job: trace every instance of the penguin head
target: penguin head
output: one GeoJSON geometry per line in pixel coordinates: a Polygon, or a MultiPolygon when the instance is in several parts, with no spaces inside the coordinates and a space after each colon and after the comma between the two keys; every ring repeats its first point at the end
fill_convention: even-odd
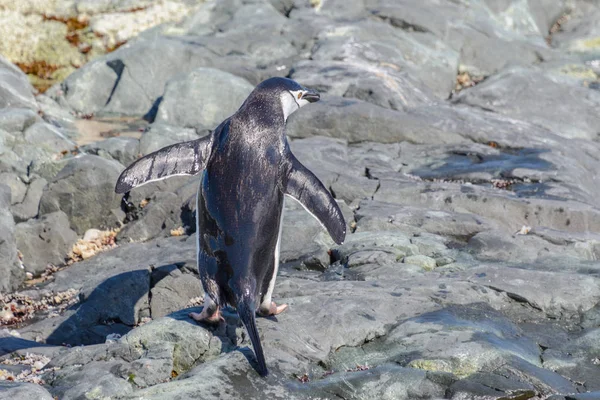
{"type": "Polygon", "coordinates": [[[279,100],[281,109],[283,113],[284,121],[295,111],[307,104],[319,101],[320,97],[319,93],[315,90],[303,87],[292,79],[278,77],[274,77],[266,80],[259,84],[255,90],[267,95],[271,99],[279,100]]]}

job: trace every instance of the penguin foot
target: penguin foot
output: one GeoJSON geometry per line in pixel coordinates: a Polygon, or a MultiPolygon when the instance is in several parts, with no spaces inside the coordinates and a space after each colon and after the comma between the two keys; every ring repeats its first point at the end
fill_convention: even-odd
{"type": "Polygon", "coordinates": [[[204,307],[201,313],[189,313],[188,316],[198,322],[202,322],[207,323],[212,325],[219,324],[220,322],[225,320],[221,314],[220,309],[218,309],[211,314],[208,311],[207,307],[204,307]]]}
{"type": "Polygon", "coordinates": [[[258,313],[262,316],[268,316],[277,315],[281,313],[287,309],[288,305],[287,304],[283,304],[278,306],[275,302],[271,302],[270,306],[268,308],[266,307],[260,307],[258,313]]]}

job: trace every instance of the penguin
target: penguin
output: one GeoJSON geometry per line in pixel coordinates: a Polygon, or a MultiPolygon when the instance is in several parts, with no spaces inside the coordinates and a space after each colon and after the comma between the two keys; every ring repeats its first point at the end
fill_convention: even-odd
{"type": "Polygon", "coordinates": [[[266,377],[268,371],[254,315],[266,316],[279,314],[287,308],[287,304],[277,305],[272,299],[279,262],[284,196],[293,198],[318,220],[337,244],[343,243],[346,233],[346,225],[341,211],[333,197],[316,176],[297,160],[291,151],[286,136],[286,121],[291,114],[305,105],[316,102],[321,98],[318,92],[304,87],[289,78],[275,77],[263,81],[254,89],[235,114],[223,121],[211,134],[199,139],[168,146],[137,160],[122,172],[115,187],[116,193],[125,193],[140,185],[178,175],[201,175],[197,196],[197,208],[196,213],[198,270],[205,293],[204,306],[201,313],[191,313],[190,317],[199,322],[217,323],[222,319],[221,308],[230,304],[235,308],[250,337],[258,365],[257,372],[266,377]]]}

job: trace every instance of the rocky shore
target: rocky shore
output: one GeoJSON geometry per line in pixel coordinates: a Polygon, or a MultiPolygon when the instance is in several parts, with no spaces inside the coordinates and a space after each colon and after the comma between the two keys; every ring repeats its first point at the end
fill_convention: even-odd
{"type": "MultiPolygon", "coordinates": [[[[8,399],[418,399],[600,399],[600,5],[592,0],[473,0],[469,1],[349,0],[140,0],[23,2],[22,9],[0,0],[0,29],[11,29],[10,16],[20,14],[38,35],[50,25],[97,40],[98,53],[85,52],[83,41],[64,45],[79,58],[50,79],[57,82],[42,94],[6,42],[0,45],[0,330],[0,399],[8,399]],[[345,214],[349,233],[344,244],[337,247],[317,222],[294,202],[286,202],[279,275],[274,299],[291,307],[276,318],[259,318],[258,325],[271,375],[261,379],[254,370],[250,342],[234,310],[225,311],[225,322],[214,328],[197,325],[187,314],[201,309],[203,292],[196,272],[194,199],[198,178],[177,177],[143,186],[124,197],[113,192],[117,176],[132,161],[166,145],[203,136],[237,108],[257,83],[270,76],[287,76],[321,92],[322,100],[295,113],[287,123],[292,152],[328,186],[345,214]]],[[[20,44],[14,49],[22,55],[35,49],[20,44]]],[[[59,49],[35,40],[39,49],[59,49]]]]}

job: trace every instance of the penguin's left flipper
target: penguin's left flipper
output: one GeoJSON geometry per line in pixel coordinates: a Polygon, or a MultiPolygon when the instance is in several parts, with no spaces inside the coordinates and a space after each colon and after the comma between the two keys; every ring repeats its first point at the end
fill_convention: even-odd
{"type": "Polygon", "coordinates": [[[331,194],[314,174],[298,161],[294,156],[290,154],[289,159],[289,171],[287,177],[287,182],[284,178],[284,194],[291,196],[302,204],[325,228],[336,243],[339,244],[343,243],[346,233],[346,226],[344,218],[339,207],[331,194]]]}
{"type": "Polygon", "coordinates": [[[164,179],[170,176],[179,175],[194,175],[204,169],[212,147],[212,134],[199,139],[180,143],[165,147],[157,151],[147,155],[137,160],[122,172],[117,181],[115,189],[115,193],[124,193],[129,191],[134,188],[153,181],[164,179]]]}

